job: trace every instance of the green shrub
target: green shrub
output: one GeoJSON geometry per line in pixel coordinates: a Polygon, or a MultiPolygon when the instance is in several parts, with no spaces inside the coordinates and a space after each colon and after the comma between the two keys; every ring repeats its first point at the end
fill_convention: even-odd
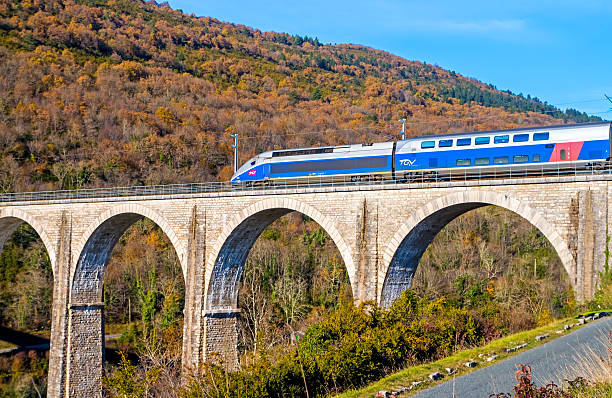
{"type": "Polygon", "coordinates": [[[357,307],[351,304],[345,304],[322,321],[309,327],[296,346],[288,352],[271,362],[268,353],[262,352],[240,371],[226,372],[219,366],[207,365],[202,378],[193,381],[184,392],[183,396],[190,397],[205,393],[209,396],[278,397],[297,397],[306,396],[306,388],[309,396],[320,396],[364,385],[410,363],[429,361],[452,353],[459,343],[464,346],[475,345],[483,340],[482,327],[468,311],[447,302],[444,298],[432,300],[418,296],[408,289],[389,309],[382,309],[371,303],[365,303],[357,307]]]}

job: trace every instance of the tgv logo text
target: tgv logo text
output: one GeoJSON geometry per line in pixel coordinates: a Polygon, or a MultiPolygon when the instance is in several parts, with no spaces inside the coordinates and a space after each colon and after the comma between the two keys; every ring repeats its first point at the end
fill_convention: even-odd
{"type": "Polygon", "coordinates": [[[398,161],[400,162],[399,163],[404,166],[414,166],[416,162],[416,159],[412,160],[408,159],[402,159],[398,161]]]}

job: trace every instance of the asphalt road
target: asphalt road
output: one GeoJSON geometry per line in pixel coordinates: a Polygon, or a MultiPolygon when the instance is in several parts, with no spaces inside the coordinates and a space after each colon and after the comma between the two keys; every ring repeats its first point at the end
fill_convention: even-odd
{"type": "Polygon", "coordinates": [[[545,385],[552,382],[560,386],[564,379],[574,379],[580,373],[579,369],[591,368],[595,366],[594,355],[607,357],[606,343],[608,338],[608,333],[612,331],[612,317],[606,317],[592,322],[577,330],[567,335],[493,365],[435,386],[416,394],[415,397],[422,398],[466,397],[473,398],[482,397],[487,398],[490,394],[502,392],[511,393],[516,381],[514,377],[516,370],[515,364],[526,364],[531,366],[533,381],[539,386],[545,385]]]}

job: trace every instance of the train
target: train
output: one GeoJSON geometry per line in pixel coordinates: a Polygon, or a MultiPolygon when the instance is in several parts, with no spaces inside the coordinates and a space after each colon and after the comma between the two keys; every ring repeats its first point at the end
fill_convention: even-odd
{"type": "Polygon", "coordinates": [[[450,179],[454,176],[505,176],[520,171],[524,173],[554,170],[560,172],[572,170],[594,170],[609,161],[612,150],[612,121],[579,124],[461,133],[431,136],[424,136],[388,142],[276,150],[264,152],[252,158],[240,167],[232,177],[231,184],[258,185],[269,185],[307,180],[326,181],[358,181],[391,180],[398,182],[441,180],[450,179]]]}

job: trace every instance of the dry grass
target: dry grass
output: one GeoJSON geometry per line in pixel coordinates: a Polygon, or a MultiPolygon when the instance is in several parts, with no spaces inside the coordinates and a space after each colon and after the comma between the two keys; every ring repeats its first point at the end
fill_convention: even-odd
{"type": "Polygon", "coordinates": [[[578,361],[576,365],[568,366],[568,374],[572,376],[565,379],[570,379],[582,378],[597,386],[612,385],[612,331],[606,336],[603,335],[599,337],[600,342],[606,346],[606,353],[603,357],[595,351],[592,347],[588,347],[585,351],[577,354],[578,361]]]}

